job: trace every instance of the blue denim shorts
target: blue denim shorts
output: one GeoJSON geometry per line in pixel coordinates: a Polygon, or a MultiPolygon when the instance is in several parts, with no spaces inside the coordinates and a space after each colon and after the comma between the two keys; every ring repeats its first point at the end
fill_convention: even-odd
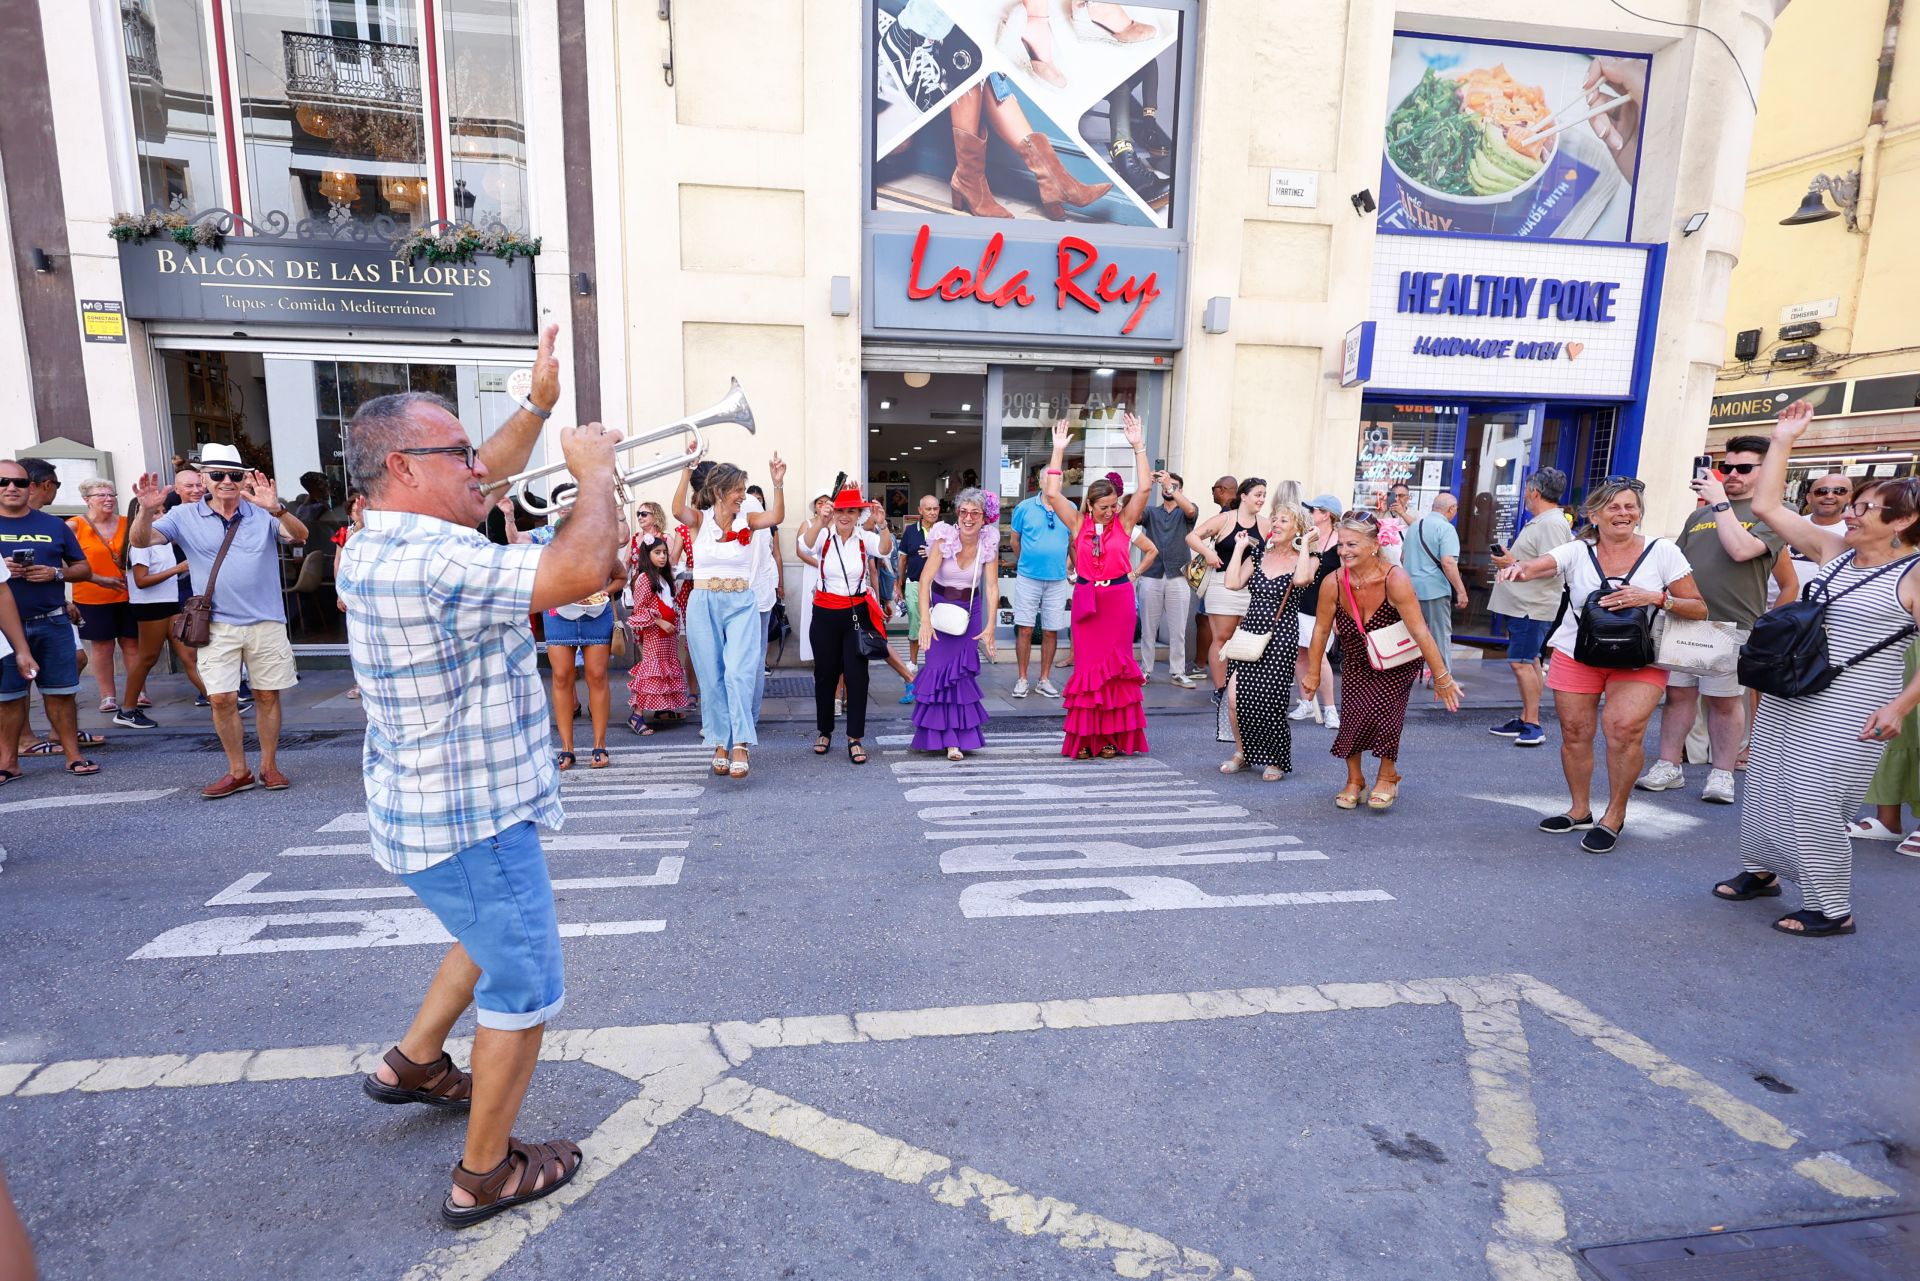
{"type": "Polygon", "coordinates": [[[537,827],[525,820],[419,872],[399,878],[436,916],[482,971],[473,996],[478,1024],[511,1032],[545,1024],[564,1004],[564,974],[553,893],[537,827]]]}
{"type": "Polygon", "coordinates": [[[615,611],[610,603],[599,615],[569,619],[552,612],[546,615],[544,625],[545,642],[549,647],[555,645],[579,648],[595,645],[611,645],[615,622],[615,611]]]}
{"type": "MultiPolygon", "coordinates": [[[[35,681],[43,695],[72,695],[79,689],[78,651],[72,626],[63,610],[59,615],[24,622],[23,628],[32,658],[39,671],[35,681]]],[[[14,657],[10,654],[0,661],[0,702],[24,699],[28,693],[28,682],[21,677],[14,657]]]]}
{"type": "Polygon", "coordinates": [[[1508,639],[1507,661],[1514,663],[1522,663],[1537,660],[1543,653],[1552,625],[1551,620],[1535,620],[1522,617],[1503,616],[1506,620],[1508,639]]]}

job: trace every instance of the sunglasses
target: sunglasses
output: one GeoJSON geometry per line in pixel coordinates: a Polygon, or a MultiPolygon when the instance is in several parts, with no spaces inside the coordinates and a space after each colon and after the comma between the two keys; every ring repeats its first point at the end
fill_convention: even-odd
{"type": "Polygon", "coordinates": [[[1364,523],[1378,526],[1381,520],[1372,511],[1354,511],[1344,518],[1344,522],[1364,523]]]}
{"type": "Polygon", "coordinates": [[[203,473],[209,481],[218,482],[225,481],[238,482],[246,479],[246,472],[242,471],[216,470],[209,470],[203,473]]]}
{"type": "Polygon", "coordinates": [[[1757,463],[1743,463],[1741,464],[1722,464],[1720,469],[1724,474],[1747,475],[1757,470],[1762,465],[1757,463]]]}
{"type": "Polygon", "coordinates": [[[1851,489],[1846,487],[1825,487],[1821,488],[1815,488],[1810,491],[1810,496],[1846,496],[1851,493],[1851,489]]]}
{"type": "Polygon", "coordinates": [[[33,483],[29,478],[0,476],[0,488],[13,488],[28,489],[33,483]]]}
{"type": "Polygon", "coordinates": [[[467,468],[471,471],[477,452],[476,448],[469,444],[434,447],[416,447],[400,449],[392,452],[413,456],[445,455],[459,457],[467,468]]]}
{"type": "Polygon", "coordinates": [[[1628,489],[1637,494],[1643,494],[1646,488],[1645,482],[1639,478],[1620,475],[1606,477],[1602,484],[1608,486],[1620,486],[1628,489]]]}
{"type": "Polygon", "coordinates": [[[1046,513],[1047,528],[1051,531],[1057,528],[1057,520],[1055,515],[1050,509],[1046,513]]]}

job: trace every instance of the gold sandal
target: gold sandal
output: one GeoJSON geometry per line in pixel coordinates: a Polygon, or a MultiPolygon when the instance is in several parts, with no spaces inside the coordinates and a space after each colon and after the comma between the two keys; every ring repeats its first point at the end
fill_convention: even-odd
{"type": "Polygon", "coordinates": [[[1369,794],[1367,801],[1368,807],[1375,812],[1384,812],[1391,809],[1397,797],[1398,779],[1390,783],[1384,784],[1376,784],[1369,794]]]}
{"type": "Polygon", "coordinates": [[[1346,810],[1353,810],[1358,808],[1364,789],[1360,787],[1350,786],[1341,790],[1334,799],[1337,807],[1346,810]]]}

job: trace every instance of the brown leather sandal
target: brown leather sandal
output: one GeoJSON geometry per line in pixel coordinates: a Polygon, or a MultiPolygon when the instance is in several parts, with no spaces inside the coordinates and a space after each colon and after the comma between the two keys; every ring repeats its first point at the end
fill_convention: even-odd
{"type": "Polygon", "coordinates": [[[567,1139],[530,1145],[510,1137],[507,1156],[488,1172],[474,1173],[457,1161],[452,1168],[452,1182],[475,1197],[474,1206],[457,1206],[449,1198],[442,1203],[441,1218],[453,1227],[471,1226],[515,1206],[543,1198],[569,1183],[578,1172],[583,1160],[580,1148],[567,1139]],[[543,1186],[535,1186],[544,1174],[547,1181],[543,1186]],[[520,1164],[516,1175],[514,1165],[517,1157],[520,1164]]]}
{"type": "Polygon", "coordinates": [[[398,1084],[389,1085],[370,1072],[363,1080],[363,1090],[369,1097],[386,1104],[420,1103],[439,1108],[466,1110],[471,1106],[472,1076],[454,1065],[449,1055],[443,1052],[437,1061],[426,1064],[414,1063],[395,1046],[384,1055],[383,1062],[395,1074],[398,1084]]]}

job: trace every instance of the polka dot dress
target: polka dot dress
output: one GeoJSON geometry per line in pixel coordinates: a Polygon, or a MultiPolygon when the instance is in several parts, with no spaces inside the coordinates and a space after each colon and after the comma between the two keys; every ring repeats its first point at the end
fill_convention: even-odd
{"type": "Polygon", "coordinates": [[[1249,581],[1250,605],[1240,625],[1250,631],[1271,636],[1259,661],[1230,661],[1228,678],[1245,761],[1252,767],[1273,767],[1291,773],[1291,726],[1287,715],[1295,672],[1299,639],[1298,601],[1290,571],[1278,579],[1265,575],[1262,557],[1249,581]]]}
{"type": "MultiPolygon", "coordinates": [[[[1330,753],[1343,760],[1368,750],[1380,759],[1397,760],[1408,700],[1423,665],[1414,661],[1386,671],[1376,671],[1368,660],[1365,637],[1347,602],[1345,588],[1335,583],[1340,599],[1336,614],[1336,629],[1344,658],[1340,704],[1341,727],[1330,753]]],[[[1368,620],[1369,630],[1376,630],[1402,620],[1400,615],[1384,594],[1381,603],[1368,620]]]]}

